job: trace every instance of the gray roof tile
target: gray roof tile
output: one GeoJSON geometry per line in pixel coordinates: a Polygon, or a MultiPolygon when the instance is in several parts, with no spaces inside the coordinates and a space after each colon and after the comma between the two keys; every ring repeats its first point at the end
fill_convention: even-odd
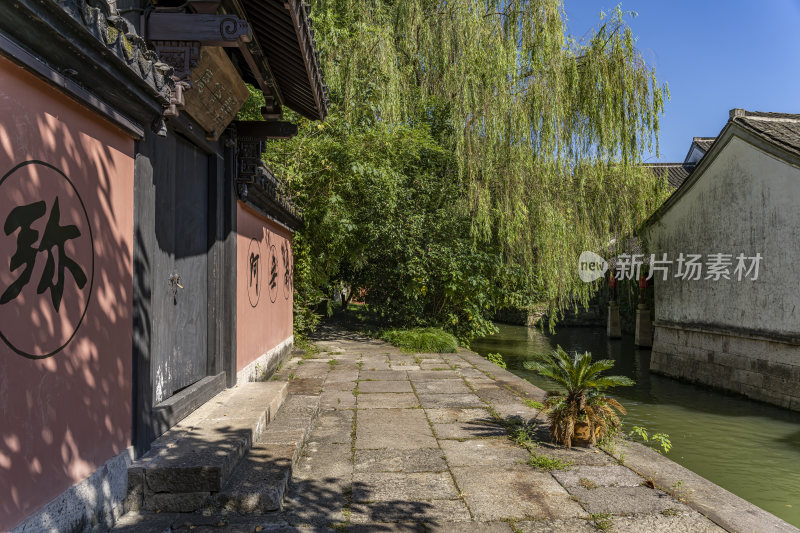
{"type": "Polygon", "coordinates": [[[62,0],[57,3],[74,20],[81,25],[110,51],[116,61],[120,62],[148,85],[153,95],[166,105],[170,103],[175,84],[171,77],[173,69],[160,61],[157,55],[137,33],[132,25],[125,19],[119,16],[109,14],[107,4],[102,4],[106,10],[93,6],[89,0],[62,0]]]}
{"type": "Polygon", "coordinates": [[[658,178],[666,177],[669,185],[672,190],[677,189],[691,173],[695,169],[695,164],[677,163],[648,163],[643,166],[651,169],[654,175],[658,178]]]}
{"type": "Polygon", "coordinates": [[[739,125],[751,132],[772,143],[796,155],[800,155],[800,114],[748,111],[741,109],[732,109],[730,113],[730,121],[739,125]]]}
{"type": "Polygon", "coordinates": [[[707,153],[716,138],[714,137],[693,137],[693,143],[697,145],[700,149],[707,153]]]}

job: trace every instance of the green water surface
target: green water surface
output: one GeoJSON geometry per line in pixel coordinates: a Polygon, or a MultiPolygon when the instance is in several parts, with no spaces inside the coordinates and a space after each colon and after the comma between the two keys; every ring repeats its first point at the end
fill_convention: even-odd
{"type": "Polygon", "coordinates": [[[471,348],[483,355],[499,352],[507,362],[509,370],[546,390],[551,388],[546,380],[523,368],[523,362],[536,353],[547,352],[559,344],[568,351],[590,351],[596,359],[609,358],[617,362],[612,373],[626,375],[636,381],[636,386],[616,389],[611,393],[622,402],[629,413],[623,419],[627,431],[634,425],[645,426],[650,433],[668,433],[673,445],[669,458],[726,489],[796,526],[800,526],[800,413],[745,399],[649,373],[650,350],[635,350],[632,336],[617,340],[608,340],[604,328],[562,328],[554,335],[545,335],[537,329],[499,324],[499,334],[473,341],[471,348]]]}

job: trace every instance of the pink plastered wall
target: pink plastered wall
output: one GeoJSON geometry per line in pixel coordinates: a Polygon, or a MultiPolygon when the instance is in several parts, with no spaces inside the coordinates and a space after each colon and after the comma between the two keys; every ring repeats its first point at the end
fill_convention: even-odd
{"type": "Polygon", "coordinates": [[[283,226],[259,214],[240,202],[237,212],[237,372],[291,336],[293,328],[293,272],[292,233],[283,226]]]}
{"type": "Polygon", "coordinates": [[[134,141],[123,132],[0,55],[0,199],[0,401],[0,530],[7,530],[127,448],[131,441],[132,274],[134,141]]]}

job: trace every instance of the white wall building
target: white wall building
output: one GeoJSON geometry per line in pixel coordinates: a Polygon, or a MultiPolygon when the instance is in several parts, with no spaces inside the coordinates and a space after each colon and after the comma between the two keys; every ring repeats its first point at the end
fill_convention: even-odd
{"type": "Polygon", "coordinates": [[[695,138],[685,163],[696,165],[677,190],[648,221],[646,233],[650,252],[672,261],[666,281],[658,271],[655,276],[655,315],[651,370],[657,372],[741,393],[749,397],[800,411],[800,114],[750,112],[735,108],[717,139],[695,138]],[[679,271],[679,255],[699,254],[702,271],[697,280],[679,271]],[[758,261],[758,273],[745,271],[758,261]],[[743,269],[737,270],[741,253],[743,269]],[[760,254],[760,261],[751,259],[760,254]]]}

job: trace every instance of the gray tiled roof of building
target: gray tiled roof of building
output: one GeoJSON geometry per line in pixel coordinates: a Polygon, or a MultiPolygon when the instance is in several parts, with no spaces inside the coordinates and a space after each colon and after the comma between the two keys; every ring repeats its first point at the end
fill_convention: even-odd
{"type": "Polygon", "coordinates": [[[157,55],[136,32],[132,25],[124,18],[108,13],[108,4],[94,3],[103,6],[104,10],[94,6],[90,0],[62,0],[57,3],[71,18],[81,25],[96,39],[106,47],[115,60],[123,64],[136,76],[140,78],[150,87],[150,91],[165,105],[170,103],[176,83],[171,79],[172,68],[160,61],[157,55]]]}
{"type": "Polygon", "coordinates": [[[654,175],[658,178],[666,177],[668,184],[672,190],[677,189],[691,173],[695,169],[695,164],[679,163],[648,163],[643,165],[644,166],[651,169],[654,175]]]}
{"type": "Polygon", "coordinates": [[[701,149],[705,152],[709,150],[714,141],[715,141],[716,137],[693,137],[693,142],[701,149]]]}
{"type": "Polygon", "coordinates": [[[267,57],[270,69],[275,78],[285,104],[292,109],[313,120],[325,120],[329,106],[329,93],[324,81],[309,6],[302,0],[242,0],[242,4],[258,41],[267,57]]]}
{"type": "Polygon", "coordinates": [[[800,114],[748,111],[741,109],[731,109],[730,114],[730,121],[741,126],[749,131],[774,144],[796,155],[800,155],[800,114]]]}

